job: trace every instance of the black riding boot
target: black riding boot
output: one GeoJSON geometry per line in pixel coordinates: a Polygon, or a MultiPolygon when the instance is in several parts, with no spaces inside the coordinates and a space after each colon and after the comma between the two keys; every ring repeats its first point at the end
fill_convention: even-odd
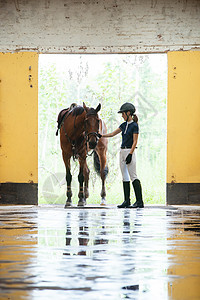
{"type": "Polygon", "coordinates": [[[141,180],[135,179],[132,183],[134,190],[136,198],[136,202],[131,206],[129,207],[132,208],[143,208],[144,206],[143,200],[142,197],[142,189],[140,181],[141,180]]]}
{"type": "Polygon", "coordinates": [[[123,181],[124,198],[124,202],[120,205],[116,206],[119,208],[126,208],[130,206],[130,184],[129,180],[128,182],[123,181]]]}

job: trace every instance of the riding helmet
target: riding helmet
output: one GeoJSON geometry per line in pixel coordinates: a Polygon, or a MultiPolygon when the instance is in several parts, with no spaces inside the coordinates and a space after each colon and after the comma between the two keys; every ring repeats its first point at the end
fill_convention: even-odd
{"type": "Polygon", "coordinates": [[[117,112],[120,113],[130,111],[131,113],[135,113],[135,106],[131,103],[125,102],[127,103],[125,103],[121,106],[119,111],[117,112]]]}

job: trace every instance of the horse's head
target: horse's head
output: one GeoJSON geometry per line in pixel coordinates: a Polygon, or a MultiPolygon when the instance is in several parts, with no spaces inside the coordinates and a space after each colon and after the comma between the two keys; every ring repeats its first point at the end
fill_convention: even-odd
{"type": "Polygon", "coordinates": [[[85,125],[85,131],[88,144],[89,142],[89,147],[90,149],[94,149],[96,146],[98,141],[99,125],[100,120],[98,114],[98,113],[101,108],[101,104],[100,104],[95,108],[97,109],[85,107],[87,106],[83,102],[83,106],[86,112],[85,125]]]}

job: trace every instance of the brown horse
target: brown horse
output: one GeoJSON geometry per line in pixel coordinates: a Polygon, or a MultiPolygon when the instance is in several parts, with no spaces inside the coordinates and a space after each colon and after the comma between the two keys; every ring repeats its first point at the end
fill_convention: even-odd
{"type": "Polygon", "coordinates": [[[65,208],[72,205],[72,194],[71,185],[72,177],[70,169],[70,161],[71,157],[79,160],[79,173],[78,177],[79,185],[79,189],[78,198],[79,196],[78,206],[83,206],[86,204],[86,200],[89,196],[88,184],[89,180],[89,169],[87,165],[86,159],[89,151],[93,149],[94,151],[94,162],[96,171],[98,171],[102,180],[102,186],[101,195],[102,199],[101,204],[105,204],[105,198],[106,194],[105,189],[105,181],[108,171],[106,163],[107,140],[104,138],[99,139],[98,134],[103,134],[107,131],[105,123],[99,118],[98,113],[101,107],[100,103],[96,109],[87,107],[83,102],[83,107],[72,104],[69,109],[61,112],[58,117],[58,129],[60,129],[60,143],[62,151],[62,154],[66,169],[67,197],[65,208]]]}

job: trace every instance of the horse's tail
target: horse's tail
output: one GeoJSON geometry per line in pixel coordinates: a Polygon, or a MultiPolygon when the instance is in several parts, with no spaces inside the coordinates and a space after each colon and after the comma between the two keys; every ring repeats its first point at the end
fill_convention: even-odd
{"type": "MultiPolygon", "coordinates": [[[[98,155],[96,151],[94,149],[94,154],[93,158],[95,171],[96,171],[99,176],[100,174],[100,163],[98,155]]],[[[105,178],[108,174],[108,166],[106,165],[104,170],[105,176],[105,178]]]]}

